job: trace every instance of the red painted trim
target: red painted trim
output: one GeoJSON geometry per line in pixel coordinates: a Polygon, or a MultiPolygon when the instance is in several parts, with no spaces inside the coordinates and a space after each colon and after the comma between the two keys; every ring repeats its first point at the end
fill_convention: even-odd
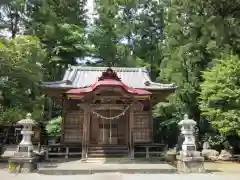
{"type": "Polygon", "coordinates": [[[109,79],[104,79],[106,80],[102,80],[98,81],[90,86],[91,87],[84,88],[72,89],[66,92],[66,94],[77,95],[81,95],[92,92],[97,88],[100,87],[121,87],[126,91],[129,93],[137,95],[151,95],[152,93],[146,90],[137,89],[129,87],[120,81],[109,79]]]}

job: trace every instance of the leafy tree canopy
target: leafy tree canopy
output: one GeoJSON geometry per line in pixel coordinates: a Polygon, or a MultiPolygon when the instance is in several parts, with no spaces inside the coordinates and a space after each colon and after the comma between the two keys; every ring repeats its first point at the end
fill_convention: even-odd
{"type": "Polygon", "coordinates": [[[240,114],[239,110],[240,106],[240,83],[239,79],[240,75],[240,60],[239,56],[228,55],[217,62],[217,63],[213,68],[208,70],[203,73],[203,77],[204,81],[201,85],[200,101],[200,105],[203,115],[207,117],[211,121],[212,125],[222,134],[225,135],[236,133],[240,136],[240,114]]]}
{"type": "MultiPolygon", "coordinates": [[[[28,111],[33,112],[35,107],[39,110],[42,104],[40,100],[41,98],[38,86],[40,81],[42,80],[43,72],[42,64],[44,63],[45,58],[46,54],[38,38],[31,36],[18,36],[13,39],[2,39],[0,42],[0,55],[1,53],[0,62],[0,79],[1,101],[1,109],[3,114],[0,115],[1,119],[7,119],[7,121],[14,121],[18,119],[11,118],[17,111],[20,115],[25,113],[28,111]]],[[[38,114],[38,118],[41,118],[41,114],[42,113],[38,114]]]]}

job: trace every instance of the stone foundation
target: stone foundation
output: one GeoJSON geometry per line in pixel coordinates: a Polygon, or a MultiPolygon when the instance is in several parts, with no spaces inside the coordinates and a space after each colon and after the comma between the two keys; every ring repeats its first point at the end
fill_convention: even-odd
{"type": "Polygon", "coordinates": [[[14,157],[10,159],[9,160],[9,172],[12,173],[30,173],[36,170],[37,168],[37,158],[33,157],[35,158],[26,158],[14,157]]]}
{"type": "Polygon", "coordinates": [[[204,165],[204,157],[185,157],[177,156],[177,168],[179,172],[188,173],[201,173],[205,172],[204,165]]]}

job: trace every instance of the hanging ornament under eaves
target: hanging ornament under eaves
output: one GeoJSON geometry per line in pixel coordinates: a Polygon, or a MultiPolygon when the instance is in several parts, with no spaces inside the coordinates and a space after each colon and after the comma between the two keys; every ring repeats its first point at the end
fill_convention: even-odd
{"type": "Polygon", "coordinates": [[[91,112],[96,115],[96,116],[101,118],[102,119],[108,119],[109,120],[118,119],[122,116],[125,115],[126,111],[133,105],[131,104],[129,105],[119,114],[115,116],[110,117],[106,117],[94,111],[91,112]]]}

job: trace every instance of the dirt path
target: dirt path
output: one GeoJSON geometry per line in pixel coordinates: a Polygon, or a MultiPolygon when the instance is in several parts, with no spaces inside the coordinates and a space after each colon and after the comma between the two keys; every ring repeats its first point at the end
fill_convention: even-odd
{"type": "Polygon", "coordinates": [[[223,162],[220,161],[216,162],[205,162],[205,164],[204,164],[206,169],[210,172],[215,173],[239,173],[240,175],[240,164],[235,162],[223,162]]]}

